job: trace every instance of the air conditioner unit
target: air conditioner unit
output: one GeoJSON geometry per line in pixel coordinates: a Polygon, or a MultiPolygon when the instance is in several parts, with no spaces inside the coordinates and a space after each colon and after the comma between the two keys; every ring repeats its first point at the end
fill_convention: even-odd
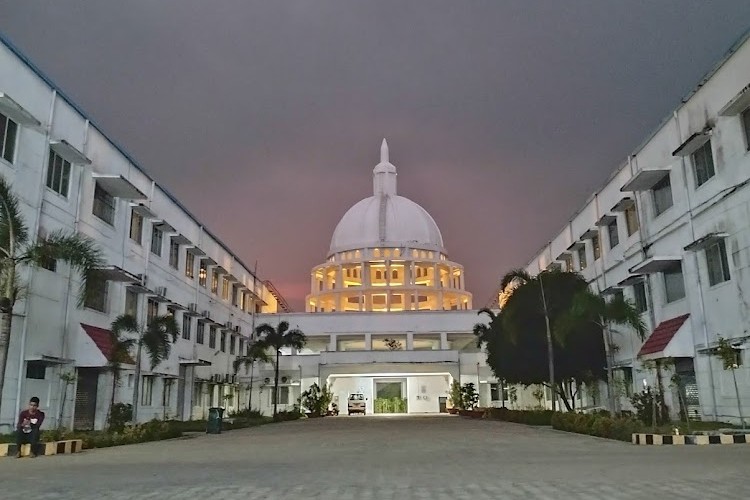
{"type": "Polygon", "coordinates": [[[228,321],[224,324],[225,328],[231,330],[233,327],[232,322],[228,321]]]}
{"type": "Polygon", "coordinates": [[[269,384],[270,382],[270,378],[266,377],[264,380],[265,385],[266,384],[269,384]]]}
{"type": "Polygon", "coordinates": [[[211,318],[211,311],[209,310],[205,310],[202,312],[202,316],[205,318],[210,320],[211,318]]]}
{"type": "Polygon", "coordinates": [[[288,381],[288,377],[284,376],[280,378],[282,383],[287,383],[288,381]]]}
{"type": "Polygon", "coordinates": [[[224,383],[229,383],[231,382],[231,378],[229,374],[225,374],[224,377],[224,383]]]}
{"type": "Polygon", "coordinates": [[[161,287],[156,287],[155,292],[156,290],[156,295],[160,297],[166,297],[167,292],[167,288],[163,286],[161,287]]]}
{"type": "Polygon", "coordinates": [[[238,325],[234,327],[234,332],[238,334],[241,334],[241,326],[238,325]]]}
{"type": "Polygon", "coordinates": [[[188,308],[189,312],[192,313],[197,313],[197,303],[189,303],[188,308]]]}
{"type": "Polygon", "coordinates": [[[223,378],[222,374],[214,374],[212,378],[213,378],[213,381],[217,383],[221,383],[223,378]]]}
{"type": "Polygon", "coordinates": [[[138,274],[137,277],[139,281],[141,286],[146,287],[148,283],[147,276],[148,275],[142,274],[138,274]]]}
{"type": "Polygon", "coordinates": [[[237,375],[231,375],[231,382],[232,384],[236,384],[237,382],[237,375]]]}

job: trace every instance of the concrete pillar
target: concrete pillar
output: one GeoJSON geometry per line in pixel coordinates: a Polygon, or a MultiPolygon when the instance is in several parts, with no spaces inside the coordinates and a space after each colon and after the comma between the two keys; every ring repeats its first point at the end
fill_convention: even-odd
{"type": "Polygon", "coordinates": [[[333,352],[337,351],[337,335],[331,333],[330,337],[328,349],[329,352],[333,352]]]}
{"type": "Polygon", "coordinates": [[[448,340],[447,336],[447,332],[441,332],[440,335],[440,349],[443,350],[448,350],[449,348],[448,340]]]}
{"type": "Polygon", "coordinates": [[[414,334],[413,332],[407,332],[406,339],[406,350],[413,350],[413,346],[414,334]]]}
{"type": "Polygon", "coordinates": [[[370,351],[372,350],[372,334],[370,333],[366,333],[365,336],[365,350],[370,351]]]}

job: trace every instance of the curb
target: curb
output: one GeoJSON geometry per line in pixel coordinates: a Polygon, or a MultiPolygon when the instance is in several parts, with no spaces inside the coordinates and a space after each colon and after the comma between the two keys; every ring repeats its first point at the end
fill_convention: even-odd
{"type": "MultiPolygon", "coordinates": [[[[69,440],[39,443],[38,450],[38,455],[51,456],[49,455],[79,453],[82,449],[82,439],[76,439],[74,440],[69,440]]],[[[18,446],[14,443],[2,443],[0,446],[0,457],[11,457],[16,455],[18,446]]],[[[21,448],[21,452],[23,457],[30,455],[30,444],[24,444],[21,448]]]]}
{"type": "Polygon", "coordinates": [[[705,435],[666,435],[656,434],[634,433],[632,436],[632,444],[637,445],[700,445],[719,444],[723,445],[740,444],[750,444],[750,434],[727,434],[705,435]]]}

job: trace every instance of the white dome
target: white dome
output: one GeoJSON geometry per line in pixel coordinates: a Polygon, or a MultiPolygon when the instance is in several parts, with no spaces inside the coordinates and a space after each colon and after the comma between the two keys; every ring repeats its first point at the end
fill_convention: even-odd
{"type": "Polygon", "coordinates": [[[381,246],[406,246],[429,249],[444,252],[442,235],[434,220],[426,210],[416,203],[404,197],[393,194],[382,194],[369,197],[360,201],[348,210],[338,224],[333,234],[329,254],[347,250],[381,246]]]}

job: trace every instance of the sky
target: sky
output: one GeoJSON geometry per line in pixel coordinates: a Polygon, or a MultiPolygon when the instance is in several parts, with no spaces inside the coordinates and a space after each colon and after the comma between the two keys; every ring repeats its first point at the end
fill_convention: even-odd
{"type": "Polygon", "coordinates": [[[526,264],[569,218],[716,63],[750,24],[750,0],[493,0],[261,1],[239,0],[46,0],[0,1],[0,29],[159,182],[250,265],[257,260],[259,277],[271,279],[295,310],[303,310],[311,269],[325,260],[335,225],[352,204],[372,194],[372,169],[378,161],[381,138],[388,139],[391,161],[398,169],[398,192],[423,206],[439,224],[450,258],[465,266],[467,290],[473,292],[475,308],[488,304],[504,272],[526,264]]]}

